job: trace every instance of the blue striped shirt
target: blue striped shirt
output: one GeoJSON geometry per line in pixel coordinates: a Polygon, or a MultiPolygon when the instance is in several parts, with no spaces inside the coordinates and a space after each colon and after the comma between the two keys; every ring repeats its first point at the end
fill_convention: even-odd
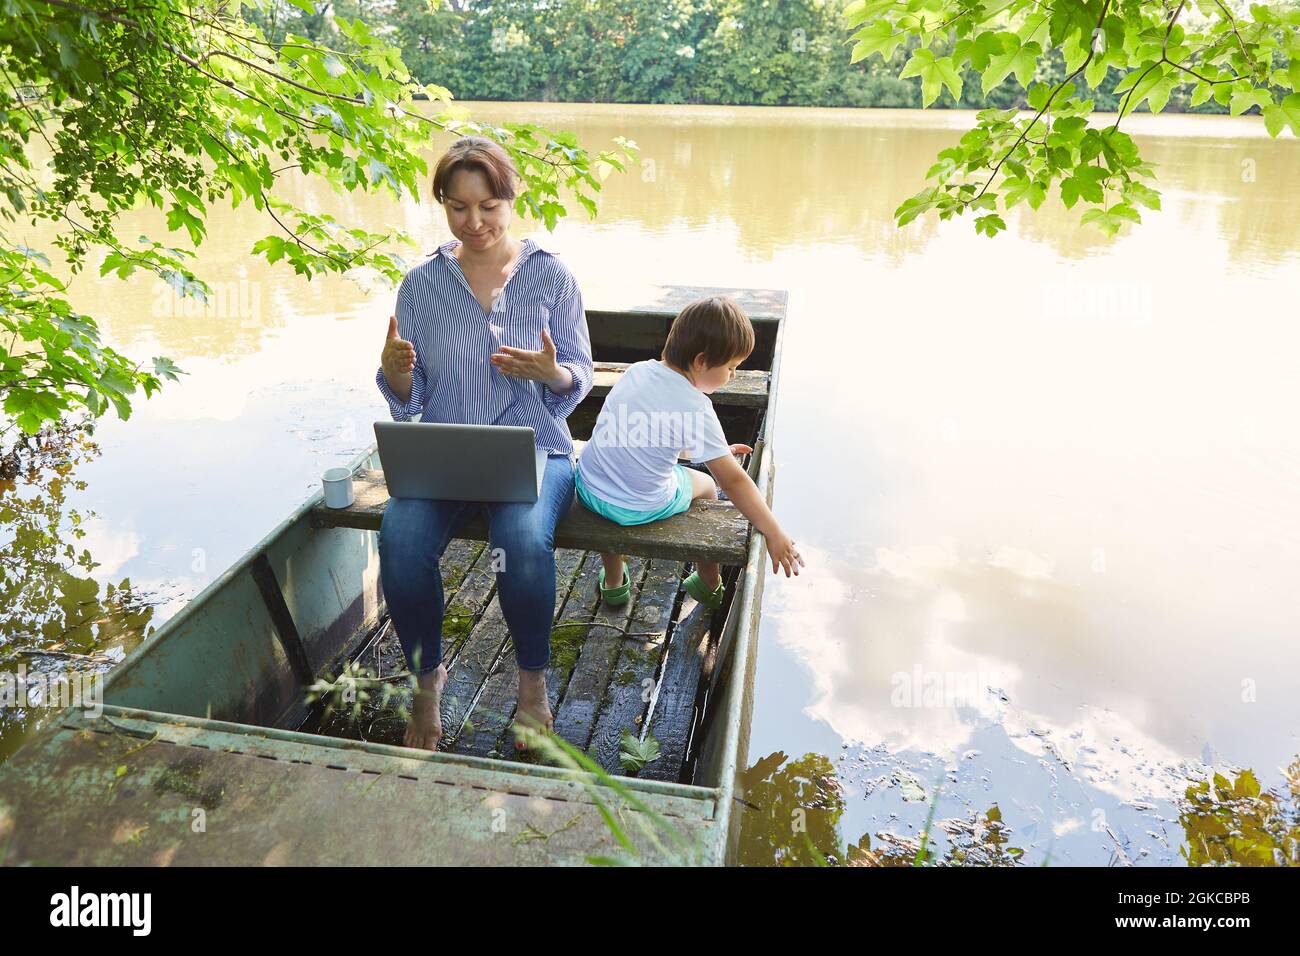
{"type": "Polygon", "coordinates": [[[426,422],[532,426],[538,448],[572,456],[573,445],[566,419],[589,392],[593,383],[593,364],[589,336],[580,289],[568,268],[551,252],[525,237],[514,267],[488,316],[474,295],[452,252],[460,240],[450,240],[404,277],[397,294],[396,316],[399,336],[415,345],[416,355],[410,401],[404,405],[391,390],[380,367],[375,379],[396,421],[414,418],[426,422]],[[547,327],[557,350],[556,362],[573,373],[573,386],[568,393],[556,394],[542,383],[509,376],[490,363],[490,356],[503,345],[532,350],[542,349],[541,328],[547,327]]]}

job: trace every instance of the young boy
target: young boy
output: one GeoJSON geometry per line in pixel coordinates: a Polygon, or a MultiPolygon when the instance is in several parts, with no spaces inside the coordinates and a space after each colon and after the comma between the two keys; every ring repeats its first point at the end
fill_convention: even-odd
{"type": "MultiPolygon", "coordinates": [[[[774,574],[779,567],[797,575],[804,562],[734,455],[753,451],[748,446],[728,444],[708,395],[731,380],[737,367],[754,350],[754,329],[740,306],[728,297],[716,296],[693,301],[675,318],[660,359],[632,363],[608,394],[590,440],[579,455],[576,473],[577,498],[593,512],[626,526],[646,523],[686,511],[694,498],[717,498],[718,486],[763,535],[774,574]],[[713,477],[678,464],[679,454],[706,466],[713,477]]],[[[627,602],[631,589],[621,554],[603,553],[599,584],[601,600],[614,607],[627,602]]],[[[720,608],[724,595],[718,563],[701,563],[683,584],[688,593],[709,608],[720,608]]]]}

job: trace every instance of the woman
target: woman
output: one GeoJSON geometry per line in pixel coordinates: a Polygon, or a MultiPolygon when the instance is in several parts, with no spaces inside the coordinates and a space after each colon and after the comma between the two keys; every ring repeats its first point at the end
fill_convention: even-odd
{"type": "Polygon", "coordinates": [[[514,644],[519,671],[517,721],[535,728],[552,728],[545,683],[556,589],[553,529],[573,499],[573,443],[565,420],[592,388],[592,358],[581,293],[567,266],[530,239],[514,240],[508,233],[519,174],[504,149],[484,136],[459,138],[439,160],[433,180],[433,197],[443,205],[453,237],[402,280],[376,380],[396,420],[531,426],[538,446],[548,453],[541,493],[535,503],[483,503],[390,498],[379,536],[380,576],[387,603],[410,668],[419,685],[405,737],[406,746],[435,750],[441,737],[440,694],[448,676],[440,655],[444,601],[439,561],[453,533],[479,509],[484,510],[494,555],[500,604],[514,644]]]}

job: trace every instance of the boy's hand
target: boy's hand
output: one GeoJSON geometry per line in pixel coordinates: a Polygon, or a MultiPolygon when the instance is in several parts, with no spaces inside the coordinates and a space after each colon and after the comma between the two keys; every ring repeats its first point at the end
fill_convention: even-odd
{"type": "Polygon", "coordinates": [[[777,573],[779,567],[784,569],[786,576],[790,577],[792,573],[798,577],[800,567],[805,566],[805,562],[795,547],[794,541],[783,533],[765,536],[765,544],[769,558],[772,562],[773,574],[777,573]]]}

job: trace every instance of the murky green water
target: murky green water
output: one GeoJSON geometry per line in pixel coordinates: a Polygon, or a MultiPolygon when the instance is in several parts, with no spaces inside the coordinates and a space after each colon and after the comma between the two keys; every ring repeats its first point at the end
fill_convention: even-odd
{"type": "MultiPolygon", "coordinates": [[[[789,288],[791,299],[778,410],[776,510],[809,559],[806,575],[769,581],[762,621],[743,861],[910,858],[933,804],[935,857],[956,862],[1145,863],[1272,858],[1296,835],[1295,801],[1268,798],[1300,751],[1299,607],[1293,593],[1300,566],[1300,337],[1295,292],[1300,286],[1300,143],[1269,140],[1255,118],[1135,116],[1131,130],[1161,171],[1165,210],[1113,240],[1083,229],[1060,207],[1009,217],[1009,233],[990,242],[964,222],[893,226],[890,213],[969,118],[959,113],[481,104],[480,116],[574,129],[590,147],[624,134],[641,144],[645,170],[609,180],[599,222],[566,221],[556,238],[592,305],[606,292],[648,282],[789,288]],[[1242,796],[1199,803],[1187,794],[1216,767],[1242,796]],[[1267,793],[1254,799],[1240,769],[1251,768],[1267,793]]],[[[101,582],[129,578],[162,623],[311,492],[322,469],[360,452],[385,409],[371,382],[393,294],[334,279],[307,283],[246,258],[253,238],[269,231],[243,210],[212,224],[200,271],[219,291],[206,313],[143,280],[82,287],[79,304],[105,317],[105,340],[136,358],[168,353],[192,374],[123,423],[107,422],[67,504],[96,511],[83,541],[101,582]]],[[[447,235],[438,209],[312,190],[308,198],[371,227],[399,223],[430,249],[447,235]]]]}

